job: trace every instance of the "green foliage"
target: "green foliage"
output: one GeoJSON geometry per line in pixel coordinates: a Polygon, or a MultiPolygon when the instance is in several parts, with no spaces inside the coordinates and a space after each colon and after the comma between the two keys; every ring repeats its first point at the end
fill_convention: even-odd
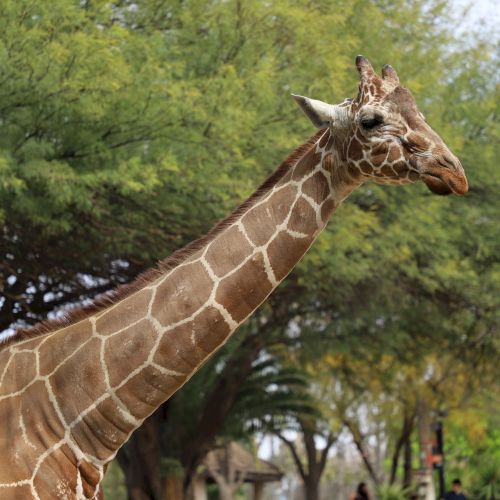
{"type": "Polygon", "coordinates": [[[390,485],[384,485],[377,488],[376,490],[377,500],[401,500],[407,497],[409,491],[402,489],[398,486],[390,485]]]}
{"type": "Polygon", "coordinates": [[[161,465],[160,465],[162,477],[168,478],[175,477],[183,477],[183,471],[182,466],[178,460],[166,457],[161,458],[161,465]]]}
{"type": "MultiPolygon", "coordinates": [[[[287,426],[298,412],[320,407],[322,426],[339,424],[327,395],[341,408],[369,403],[384,423],[390,445],[396,441],[401,417],[417,392],[426,394],[437,407],[461,408],[472,394],[496,393],[500,283],[499,243],[500,131],[499,61],[494,40],[456,40],[449,17],[450,3],[444,0],[379,1],[307,0],[239,1],[188,0],[52,1],[4,0],[0,22],[0,330],[16,322],[35,322],[61,307],[87,299],[137,275],[143,269],[201,234],[245,197],[299,144],[313,132],[288,95],[291,91],[335,102],[356,94],[357,78],[352,58],[361,51],[378,67],[389,61],[415,95],[426,118],[462,160],[472,188],[464,199],[434,197],[421,185],[394,189],[368,184],[353,194],[273,300],[261,311],[257,325],[273,323],[280,336],[281,352],[270,340],[241,391],[223,432],[240,437],[282,413],[287,426]],[[323,403],[316,406],[305,398],[300,371],[341,381],[336,385],[309,383],[312,395],[323,403]]],[[[173,400],[164,439],[175,458],[195,425],[201,408],[225,364],[239,346],[239,340],[229,343],[173,400]]],[[[452,448],[471,451],[452,466],[481,470],[474,457],[480,454],[470,441],[459,441],[463,430],[474,427],[470,419],[454,423],[452,448]]],[[[487,454],[499,437],[487,426],[487,454]]],[[[488,477],[476,483],[472,476],[470,484],[492,485],[488,477]]],[[[259,332],[255,324],[239,336],[259,332]]]]}
{"type": "Polygon", "coordinates": [[[111,500],[123,500],[127,499],[127,491],[125,485],[125,479],[123,474],[117,462],[118,461],[112,461],[109,465],[104,478],[103,483],[103,488],[106,493],[106,498],[109,498],[111,500]]]}
{"type": "Polygon", "coordinates": [[[472,408],[457,410],[450,415],[445,429],[446,457],[447,476],[451,478],[460,477],[466,490],[470,492],[470,497],[482,500],[492,500],[500,495],[500,431],[497,412],[494,411],[495,403],[479,400],[482,404],[478,406],[478,400],[472,408]]]}

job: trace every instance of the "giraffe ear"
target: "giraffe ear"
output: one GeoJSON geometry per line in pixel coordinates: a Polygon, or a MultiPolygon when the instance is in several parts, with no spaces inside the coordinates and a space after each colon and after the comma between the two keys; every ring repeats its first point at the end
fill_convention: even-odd
{"type": "Polygon", "coordinates": [[[302,110],[315,126],[320,129],[327,128],[332,122],[334,115],[334,106],[318,100],[308,98],[303,96],[292,94],[292,96],[302,110]]]}
{"type": "Polygon", "coordinates": [[[358,55],[355,60],[356,66],[360,76],[362,82],[368,81],[375,76],[375,72],[371,64],[367,58],[361,55],[358,55]]]}

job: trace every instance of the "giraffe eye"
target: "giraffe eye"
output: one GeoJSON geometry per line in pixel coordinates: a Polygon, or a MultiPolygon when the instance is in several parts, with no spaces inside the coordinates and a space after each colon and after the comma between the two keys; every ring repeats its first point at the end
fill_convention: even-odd
{"type": "Polygon", "coordinates": [[[383,123],[383,121],[382,117],[376,116],[372,118],[366,118],[361,120],[361,124],[363,128],[368,129],[372,129],[379,125],[383,123]]]}

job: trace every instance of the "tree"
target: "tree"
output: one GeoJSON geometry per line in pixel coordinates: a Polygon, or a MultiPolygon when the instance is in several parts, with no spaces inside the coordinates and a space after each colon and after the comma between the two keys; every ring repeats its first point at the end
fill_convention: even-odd
{"type": "MultiPolygon", "coordinates": [[[[200,433],[188,436],[194,450],[169,450],[191,468],[236,415],[243,419],[241,389],[279,341],[289,358],[297,355],[299,367],[330,354],[340,363],[330,372],[344,381],[342,398],[352,410],[350,423],[361,447],[368,447],[354,410],[361,397],[381,414],[371,416],[374,429],[391,449],[389,464],[371,465],[377,478],[408,484],[414,405],[402,389],[423,387],[433,404],[461,408],[478,390],[477,379],[487,388],[495,386],[500,288],[498,205],[499,104],[498,69],[494,42],[470,38],[464,46],[445,25],[449,3],[439,0],[380,2],[305,1],[240,2],[141,0],[43,3],[5,0],[0,25],[0,94],[2,104],[0,166],[0,330],[19,322],[32,323],[129,280],[154,261],[205,232],[224,213],[242,199],[311,131],[305,120],[300,120],[287,93],[296,91],[336,102],[354,93],[353,53],[363,50],[378,66],[390,61],[414,93],[428,119],[464,161],[472,189],[466,200],[432,198],[422,187],[413,186],[392,191],[371,184],[354,193],[281,290],[282,294],[218,357],[178,395],[176,403],[132,438],[131,446],[152,460],[147,468],[121,454],[128,481],[150,497],[158,494],[159,449],[148,449],[145,434],[176,432],[180,413],[191,424],[200,416],[200,433]],[[397,381],[393,384],[378,370],[367,369],[380,363],[397,381]],[[458,381],[463,389],[451,401],[446,392],[458,381]],[[432,379],[421,382],[432,369],[432,379]]],[[[262,417],[274,401],[264,390],[258,409],[262,417]]],[[[303,433],[326,430],[314,421],[303,433]]],[[[241,433],[251,434],[253,427],[245,425],[241,433]]]]}

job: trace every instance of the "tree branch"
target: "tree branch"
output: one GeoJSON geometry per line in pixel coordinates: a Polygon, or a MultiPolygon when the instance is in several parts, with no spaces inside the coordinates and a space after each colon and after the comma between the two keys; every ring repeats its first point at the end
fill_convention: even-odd
{"type": "Polygon", "coordinates": [[[296,449],[293,443],[287,439],[280,433],[278,431],[274,431],[274,434],[290,449],[293,458],[295,462],[300,475],[305,482],[307,476],[300,458],[296,449]]]}
{"type": "Polygon", "coordinates": [[[359,431],[352,422],[346,419],[344,422],[345,426],[349,429],[352,435],[355,444],[362,458],[366,468],[371,478],[376,485],[380,484],[380,481],[376,474],[374,469],[370,461],[369,456],[365,448],[364,441],[363,437],[359,431]]]}

